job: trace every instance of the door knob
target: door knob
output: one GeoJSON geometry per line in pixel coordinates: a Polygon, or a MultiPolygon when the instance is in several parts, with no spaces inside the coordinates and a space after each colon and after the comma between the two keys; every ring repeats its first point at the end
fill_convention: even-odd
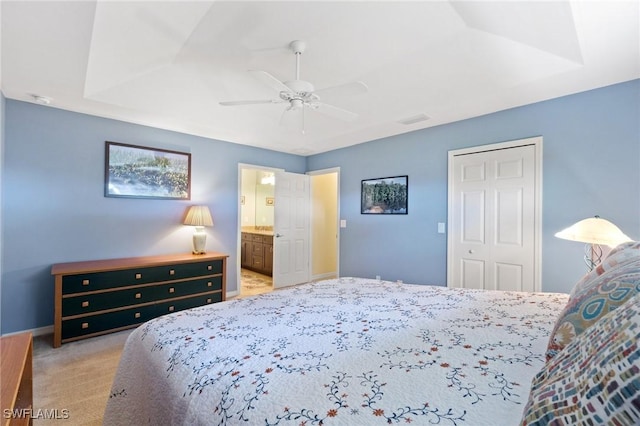
{"type": "Polygon", "coordinates": [[[284,235],[277,233],[276,232],[275,237],[278,238],[283,237],[284,235]]]}
{"type": "Polygon", "coordinates": [[[469,254],[473,254],[474,252],[474,250],[470,249],[468,251],[469,254]]]}

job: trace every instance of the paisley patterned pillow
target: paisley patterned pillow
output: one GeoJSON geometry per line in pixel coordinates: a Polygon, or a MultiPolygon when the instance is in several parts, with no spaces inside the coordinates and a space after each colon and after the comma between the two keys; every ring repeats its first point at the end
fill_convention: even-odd
{"type": "Polygon", "coordinates": [[[636,295],[614,311],[606,315],[574,340],[548,363],[543,368],[533,379],[529,399],[524,411],[521,425],[574,425],[581,424],[640,425],[640,295],[636,295]]]}
{"type": "Polygon", "coordinates": [[[612,249],[601,263],[597,265],[594,269],[586,274],[573,288],[570,295],[573,296],[577,290],[582,289],[586,283],[593,280],[607,271],[614,268],[627,261],[636,258],[640,256],[640,242],[636,241],[629,241],[621,244],[612,249]]]}
{"type": "Polygon", "coordinates": [[[567,304],[559,317],[551,334],[547,349],[546,356],[547,361],[569,344],[577,336],[605,315],[623,304],[640,291],[640,243],[634,243],[637,245],[630,245],[612,254],[605,260],[606,264],[597,273],[593,271],[575,285],[567,304]]]}

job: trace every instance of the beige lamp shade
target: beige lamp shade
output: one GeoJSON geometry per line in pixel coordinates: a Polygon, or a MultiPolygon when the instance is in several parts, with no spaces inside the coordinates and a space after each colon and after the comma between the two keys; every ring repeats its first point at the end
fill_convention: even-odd
{"type": "Polygon", "coordinates": [[[594,244],[605,245],[613,247],[625,242],[632,240],[626,235],[614,224],[597,216],[596,217],[584,219],[561,231],[555,234],[556,237],[568,240],[594,244]]]}
{"type": "Polygon", "coordinates": [[[212,217],[209,208],[206,206],[191,206],[188,211],[183,223],[186,225],[197,226],[202,226],[213,227],[213,222],[212,217]]]}

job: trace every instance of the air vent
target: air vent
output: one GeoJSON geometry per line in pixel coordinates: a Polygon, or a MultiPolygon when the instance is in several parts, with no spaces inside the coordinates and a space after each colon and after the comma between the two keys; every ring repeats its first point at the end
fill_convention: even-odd
{"type": "Polygon", "coordinates": [[[407,118],[400,120],[398,120],[398,123],[406,125],[409,125],[417,123],[423,121],[429,120],[430,117],[429,117],[423,113],[418,115],[407,118]]]}

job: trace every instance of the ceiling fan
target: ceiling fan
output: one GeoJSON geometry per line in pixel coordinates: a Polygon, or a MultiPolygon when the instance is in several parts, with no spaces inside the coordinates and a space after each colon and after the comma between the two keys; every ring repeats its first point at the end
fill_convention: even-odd
{"type": "Polygon", "coordinates": [[[288,104],[282,115],[280,124],[290,127],[299,126],[304,134],[304,115],[305,109],[310,109],[334,118],[346,121],[356,120],[359,114],[322,102],[320,97],[328,94],[343,95],[353,95],[368,92],[368,87],[363,83],[358,81],[316,90],[310,82],[300,79],[300,57],[306,48],[306,42],[298,40],[290,42],[289,47],[296,57],[296,68],[294,80],[282,82],[266,71],[258,70],[249,70],[255,77],[278,92],[279,97],[272,99],[231,101],[219,102],[222,106],[252,105],[261,104],[278,104],[283,103],[288,104]]]}

